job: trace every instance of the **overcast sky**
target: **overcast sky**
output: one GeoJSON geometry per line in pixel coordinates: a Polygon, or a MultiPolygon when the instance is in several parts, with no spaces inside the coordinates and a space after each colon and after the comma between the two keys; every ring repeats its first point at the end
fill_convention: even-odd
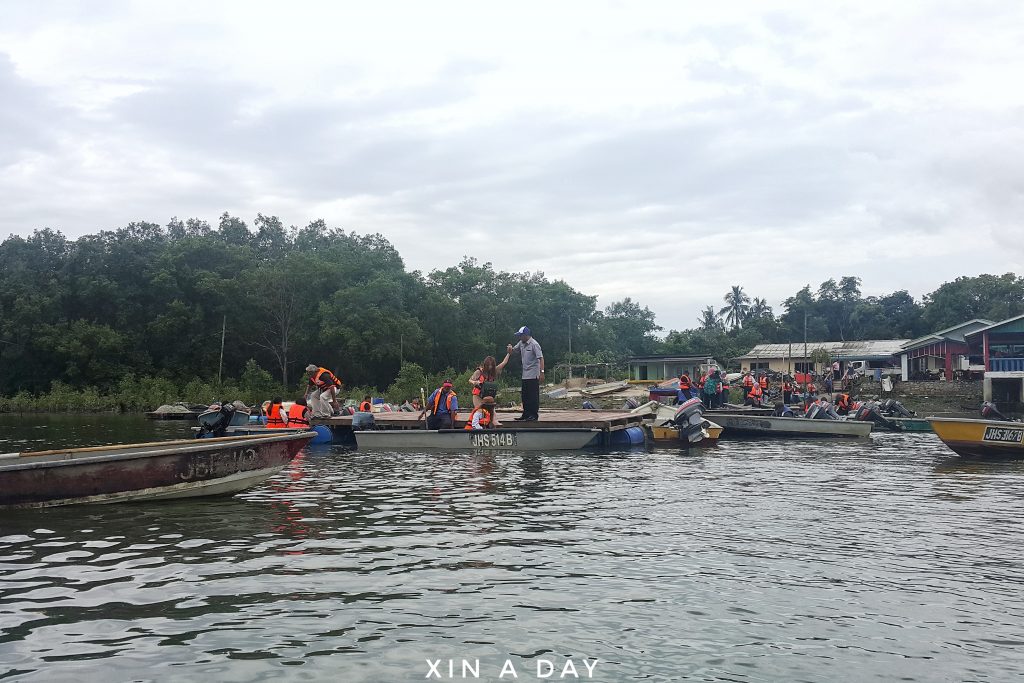
{"type": "Polygon", "coordinates": [[[960,275],[1024,269],[1024,2],[785,3],[782,10],[765,10],[767,3],[599,2],[452,3],[435,1],[399,3],[167,2],[4,2],[0,9],[0,238],[51,226],[73,237],[143,219],[164,224],[173,216],[215,220],[224,210],[251,222],[258,211],[300,226],[317,217],[346,230],[383,233],[399,250],[410,269],[444,268],[470,255],[506,271],[542,271],[608,303],[629,296],[650,307],[665,329],[694,327],[699,310],[737,284],[775,305],[804,285],[848,274],[862,276],[865,295],[905,288],[917,297],[960,275]]]}

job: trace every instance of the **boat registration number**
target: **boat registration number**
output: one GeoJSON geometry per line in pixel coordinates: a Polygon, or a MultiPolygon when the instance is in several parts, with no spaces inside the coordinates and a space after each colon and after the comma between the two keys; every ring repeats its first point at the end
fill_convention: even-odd
{"type": "Polygon", "coordinates": [[[508,432],[502,433],[477,433],[475,432],[470,434],[471,445],[476,448],[490,448],[515,447],[518,445],[517,434],[508,432]]]}
{"type": "Polygon", "coordinates": [[[983,438],[984,441],[1021,444],[1024,437],[1024,430],[990,426],[986,428],[983,438]]]}

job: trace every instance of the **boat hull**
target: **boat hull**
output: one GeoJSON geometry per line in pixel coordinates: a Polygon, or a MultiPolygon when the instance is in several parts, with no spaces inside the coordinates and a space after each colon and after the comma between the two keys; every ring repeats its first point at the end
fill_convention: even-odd
{"type": "Polygon", "coordinates": [[[1014,459],[1024,458],[1024,423],[1007,422],[975,419],[941,418],[930,417],[928,420],[937,436],[952,450],[959,455],[966,458],[991,458],[1014,459]]]}
{"type": "Polygon", "coordinates": [[[793,417],[755,416],[715,413],[714,420],[724,428],[723,437],[741,436],[760,436],[790,438],[868,438],[872,430],[872,423],[848,420],[818,420],[793,417]]]}
{"type": "Polygon", "coordinates": [[[693,443],[681,436],[678,428],[654,425],[650,426],[650,442],[658,446],[673,446],[685,448],[694,447],[708,447],[715,446],[723,431],[723,427],[713,422],[708,422],[704,430],[707,436],[693,443]]]}
{"type": "Polygon", "coordinates": [[[249,437],[230,437],[76,449],[0,456],[0,508],[44,507],[85,503],[105,503],[182,498],[236,493],[259,483],[280,471],[315,436],[311,431],[297,434],[249,437]]]}
{"type": "Polygon", "coordinates": [[[463,430],[370,430],[354,432],[357,448],[361,450],[430,449],[484,451],[492,450],[515,451],[579,450],[588,446],[597,439],[600,433],[597,429],[552,429],[525,429],[463,430]]]}
{"type": "Polygon", "coordinates": [[[903,432],[932,432],[933,430],[928,420],[924,418],[889,417],[887,419],[898,424],[903,432]]]}

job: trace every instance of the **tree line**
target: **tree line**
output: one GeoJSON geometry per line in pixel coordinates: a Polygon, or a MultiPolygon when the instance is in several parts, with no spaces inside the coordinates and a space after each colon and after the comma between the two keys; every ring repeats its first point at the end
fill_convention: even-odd
{"type": "Polygon", "coordinates": [[[199,219],[172,220],[165,226],[144,221],[72,240],[49,228],[26,237],[12,236],[0,243],[0,394],[40,394],[54,387],[118,392],[145,378],[179,385],[247,377],[252,384],[262,368],[283,388],[299,387],[308,362],[332,368],[350,385],[388,387],[405,364],[415,364],[428,373],[459,372],[500,351],[522,323],[540,331],[549,366],[571,359],[575,363],[620,362],[629,355],[672,353],[713,356],[725,362],[761,342],[802,341],[806,318],[808,340],[913,337],[975,317],[1004,318],[1024,311],[1024,279],[1011,274],[958,278],[917,301],[904,290],[880,297],[862,297],[859,278],[849,276],[806,287],[784,301],[779,315],[764,301],[735,286],[725,295],[724,307],[707,306],[693,329],[663,331],[648,308],[628,297],[599,310],[596,299],[542,273],[509,273],[468,257],[444,270],[409,271],[394,246],[380,234],[364,235],[329,227],[320,219],[302,227],[285,227],[278,217],[258,215],[252,226],[225,212],[215,227],[199,219]]]}

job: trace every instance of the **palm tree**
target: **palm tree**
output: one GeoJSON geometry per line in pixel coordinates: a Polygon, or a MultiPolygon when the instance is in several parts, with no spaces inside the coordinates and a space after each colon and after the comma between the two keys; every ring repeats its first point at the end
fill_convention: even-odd
{"type": "Polygon", "coordinates": [[[754,319],[769,318],[773,317],[773,313],[772,309],[764,298],[755,298],[752,301],[749,308],[748,315],[750,319],[754,319]]]}
{"type": "Polygon", "coordinates": [[[720,310],[719,314],[725,316],[725,321],[733,327],[733,329],[737,329],[741,326],[744,319],[748,316],[750,308],[749,304],[750,298],[743,290],[742,286],[734,286],[723,298],[727,305],[720,310]]]}
{"type": "Polygon", "coordinates": [[[702,312],[698,320],[700,328],[705,331],[713,331],[721,328],[722,324],[719,314],[715,312],[714,308],[711,306],[706,306],[702,312]]]}

